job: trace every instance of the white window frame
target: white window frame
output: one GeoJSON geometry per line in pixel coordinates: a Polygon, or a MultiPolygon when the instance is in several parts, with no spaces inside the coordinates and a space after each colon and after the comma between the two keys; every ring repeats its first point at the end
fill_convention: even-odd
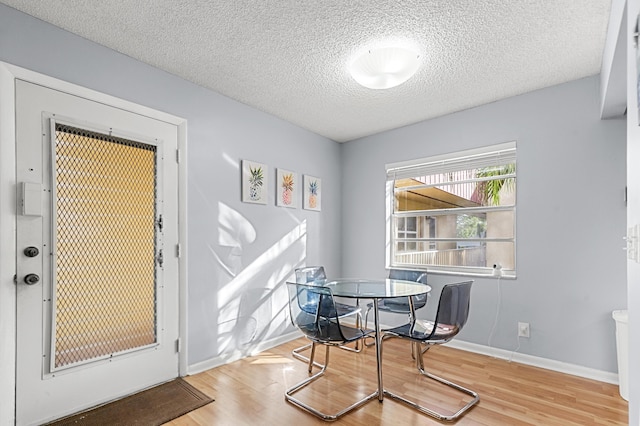
{"type": "MultiPolygon", "coordinates": [[[[488,242],[513,242],[513,268],[496,270],[495,265],[488,265],[484,267],[411,264],[398,264],[394,262],[394,248],[397,243],[394,230],[395,217],[420,215],[421,211],[395,212],[395,180],[398,179],[442,173],[455,170],[479,168],[503,162],[505,157],[516,161],[516,141],[425,158],[388,164],[385,165],[387,177],[386,186],[386,246],[385,255],[387,268],[413,268],[427,271],[431,273],[471,276],[493,276],[498,275],[508,278],[516,278],[516,204],[515,199],[512,206],[494,206],[430,210],[423,211],[425,215],[463,213],[467,210],[490,211],[513,210],[513,238],[480,238],[479,241],[488,242]]],[[[432,241],[436,238],[418,238],[417,241],[432,241]]]]}

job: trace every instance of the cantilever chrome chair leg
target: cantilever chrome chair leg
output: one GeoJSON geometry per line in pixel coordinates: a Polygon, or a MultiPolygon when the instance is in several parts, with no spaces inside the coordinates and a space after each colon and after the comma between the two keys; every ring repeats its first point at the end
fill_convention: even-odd
{"type": "MultiPolygon", "coordinates": [[[[329,353],[330,345],[326,345],[325,363],[318,372],[312,375],[306,379],[285,391],[285,400],[310,413],[326,421],[333,421],[347,413],[363,405],[378,396],[377,390],[351,405],[340,411],[334,414],[330,414],[324,413],[316,409],[294,397],[293,396],[296,392],[323,376],[329,361],[329,353]]],[[[312,353],[315,349],[315,343],[312,346],[312,353]]],[[[309,371],[310,373],[312,363],[310,363],[309,371]]]]}
{"type": "MultiPolygon", "coordinates": [[[[424,368],[424,363],[423,354],[428,350],[429,345],[423,350],[420,346],[420,342],[411,342],[413,354],[419,354],[416,358],[416,366],[421,375],[453,388],[472,397],[472,399],[456,412],[450,415],[444,414],[423,406],[415,402],[384,389],[384,394],[418,411],[442,421],[455,421],[468,411],[472,407],[479,402],[479,397],[477,393],[469,389],[428,372],[424,368]]],[[[396,336],[385,335],[383,339],[392,337],[396,336]]]]}
{"type": "MultiPolygon", "coordinates": [[[[311,353],[309,359],[308,368],[308,372],[311,373],[313,368],[316,347],[316,343],[312,341],[311,348],[311,353]]],[[[325,360],[325,366],[322,368],[325,369],[328,362],[328,359],[325,360]]],[[[328,351],[327,353],[327,358],[328,356],[328,351]]]]}
{"type": "MultiPolygon", "coordinates": [[[[297,359],[306,363],[312,363],[312,365],[318,368],[323,368],[325,365],[321,364],[314,360],[314,355],[313,353],[308,357],[299,353],[312,348],[312,342],[305,345],[292,350],[292,356],[297,359]]],[[[359,340],[356,344],[356,348],[352,348],[347,346],[342,345],[338,346],[338,348],[352,352],[358,353],[362,351],[362,346],[357,347],[359,340]]]]}
{"type": "Polygon", "coordinates": [[[299,353],[308,349],[313,348],[313,343],[309,343],[293,350],[292,351],[292,355],[297,359],[309,364],[311,372],[311,365],[321,369],[325,367],[324,365],[319,363],[314,360],[314,351],[312,351],[311,356],[307,357],[299,353]]]}
{"type": "Polygon", "coordinates": [[[412,359],[417,360],[416,354],[423,354],[425,353],[429,350],[431,346],[426,344],[424,348],[421,347],[421,343],[419,342],[413,342],[412,347],[412,351],[411,356],[412,354],[412,359]]]}

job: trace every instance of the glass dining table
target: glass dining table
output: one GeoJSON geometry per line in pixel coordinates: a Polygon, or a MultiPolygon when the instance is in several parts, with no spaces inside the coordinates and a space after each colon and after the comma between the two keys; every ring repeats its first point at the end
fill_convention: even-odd
{"type": "Polygon", "coordinates": [[[357,299],[373,299],[375,336],[375,340],[378,381],[378,401],[383,402],[384,394],[382,371],[381,335],[378,304],[381,299],[400,297],[409,297],[409,302],[412,316],[414,314],[413,299],[409,296],[415,296],[431,292],[431,287],[425,284],[409,281],[394,279],[339,279],[327,281],[324,285],[330,288],[334,296],[339,297],[357,299]]]}

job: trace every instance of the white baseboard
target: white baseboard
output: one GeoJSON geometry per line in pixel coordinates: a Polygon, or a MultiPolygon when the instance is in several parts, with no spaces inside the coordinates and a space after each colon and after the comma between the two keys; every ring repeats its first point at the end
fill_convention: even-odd
{"type": "Polygon", "coordinates": [[[522,364],[546,369],[563,373],[613,384],[619,384],[618,378],[618,374],[554,360],[534,356],[487,346],[454,339],[446,345],[450,347],[501,359],[508,360],[522,364]]]}
{"type": "Polygon", "coordinates": [[[189,365],[187,369],[187,374],[191,375],[195,374],[236,361],[249,356],[253,356],[274,347],[298,338],[302,337],[302,333],[297,331],[286,334],[259,343],[251,349],[250,353],[237,350],[231,353],[227,353],[223,356],[215,357],[189,365]]]}
{"type": "MultiPolygon", "coordinates": [[[[454,339],[446,345],[450,347],[522,364],[546,369],[585,378],[612,384],[619,384],[618,374],[558,361],[515,352],[454,339]]],[[[220,357],[216,357],[190,365],[188,369],[188,374],[194,374],[239,360],[247,356],[252,356],[279,345],[301,337],[302,333],[295,331],[260,343],[253,348],[250,355],[239,351],[220,357]]]]}

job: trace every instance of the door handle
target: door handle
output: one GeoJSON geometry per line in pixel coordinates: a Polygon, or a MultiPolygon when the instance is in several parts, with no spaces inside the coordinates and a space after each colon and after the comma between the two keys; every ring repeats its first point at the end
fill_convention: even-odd
{"type": "Polygon", "coordinates": [[[38,256],[39,252],[38,248],[33,246],[31,246],[26,248],[25,248],[23,252],[27,257],[34,257],[38,256]]]}
{"type": "Polygon", "coordinates": [[[40,277],[36,274],[29,274],[24,277],[24,282],[28,285],[33,285],[38,283],[40,279],[40,277]]]}

